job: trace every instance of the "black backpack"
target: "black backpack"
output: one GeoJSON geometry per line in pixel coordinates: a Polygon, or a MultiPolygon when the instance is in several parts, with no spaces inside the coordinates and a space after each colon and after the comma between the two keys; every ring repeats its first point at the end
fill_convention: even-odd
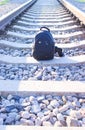
{"type": "Polygon", "coordinates": [[[35,42],[33,48],[33,52],[32,53],[34,58],[38,60],[49,60],[54,58],[55,49],[55,45],[53,37],[51,33],[50,34],[50,29],[49,29],[46,27],[41,27],[40,30],[35,37],[35,42]]]}

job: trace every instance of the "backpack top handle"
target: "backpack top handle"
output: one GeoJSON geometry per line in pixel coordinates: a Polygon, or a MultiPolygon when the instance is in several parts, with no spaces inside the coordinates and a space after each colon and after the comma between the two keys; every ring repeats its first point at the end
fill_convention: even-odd
{"type": "Polygon", "coordinates": [[[50,29],[47,27],[44,26],[39,29],[41,30],[45,29],[48,30],[50,33],[50,29]]]}

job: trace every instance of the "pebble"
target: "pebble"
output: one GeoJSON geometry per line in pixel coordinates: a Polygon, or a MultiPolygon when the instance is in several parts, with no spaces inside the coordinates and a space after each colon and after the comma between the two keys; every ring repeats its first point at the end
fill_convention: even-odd
{"type": "Polygon", "coordinates": [[[14,97],[10,94],[11,95],[8,95],[7,99],[10,100],[14,97]]]}
{"type": "Polygon", "coordinates": [[[35,125],[37,126],[41,126],[42,124],[42,122],[39,116],[35,121],[35,125]]]}
{"type": "Polygon", "coordinates": [[[42,122],[47,121],[50,119],[50,115],[44,115],[41,119],[42,122]]]}
{"type": "Polygon", "coordinates": [[[56,116],[57,116],[58,112],[59,114],[59,110],[60,109],[56,108],[54,109],[53,110],[53,115],[56,116]]]}
{"type": "Polygon", "coordinates": [[[79,121],[77,119],[69,117],[68,116],[66,121],[67,123],[68,128],[69,127],[79,127],[80,125],[79,121]]]}
{"type": "Polygon", "coordinates": [[[41,118],[44,117],[44,113],[43,112],[39,112],[38,111],[37,116],[41,118]]]}
{"type": "Polygon", "coordinates": [[[12,125],[14,122],[14,118],[12,118],[9,116],[8,115],[5,121],[5,124],[8,125],[12,125]]]}
{"type": "Polygon", "coordinates": [[[22,111],[21,113],[21,117],[25,119],[31,118],[30,117],[30,115],[28,111],[22,111]]]}
{"type": "Polygon", "coordinates": [[[77,119],[81,119],[82,117],[82,115],[80,111],[79,111],[74,110],[70,111],[70,116],[77,119]]]}
{"type": "Polygon", "coordinates": [[[59,104],[56,99],[55,99],[51,101],[50,104],[53,108],[59,107],[59,104]]]}
{"type": "Polygon", "coordinates": [[[40,104],[33,104],[31,110],[31,112],[36,114],[41,111],[41,109],[39,105],[40,104]]]}
{"type": "Polygon", "coordinates": [[[57,116],[58,121],[64,121],[64,116],[60,113],[58,113],[57,116]]]}
{"type": "Polygon", "coordinates": [[[62,113],[68,110],[69,109],[69,105],[67,104],[63,105],[60,109],[59,107],[59,112],[62,113]]]}

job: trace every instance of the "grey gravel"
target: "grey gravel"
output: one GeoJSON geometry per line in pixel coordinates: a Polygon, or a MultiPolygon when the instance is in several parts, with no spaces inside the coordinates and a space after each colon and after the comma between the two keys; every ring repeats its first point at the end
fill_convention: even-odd
{"type": "Polygon", "coordinates": [[[0,64],[0,79],[4,79],[7,80],[5,79],[16,80],[41,80],[46,81],[53,80],[57,81],[55,80],[59,81],[64,80],[70,81],[68,80],[73,81],[85,81],[85,63],[83,64],[67,65],[65,65],[61,66],[63,65],[53,66],[50,65],[46,66],[35,65],[19,64],[0,64]]]}
{"type": "Polygon", "coordinates": [[[64,96],[55,95],[51,94],[51,95],[44,94],[30,95],[22,97],[21,95],[17,95],[9,93],[10,94],[6,94],[6,92],[2,93],[0,95],[1,102],[0,100],[0,125],[21,125],[38,126],[55,126],[59,127],[64,126],[72,126],[74,127],[79,126],[77,127],[83,126],[84,128],[85,124],[85,107],[83,107],[83,106],[85,102],[85,97],[82,98],[82,96],[76,94],[72,95],[62,95],[64,96]],[[80,104],[81,105],[76,105],[72,104],[77,100],[80,104]],[[51,106],[51,109],[47,107],[49,106],[47,105],[51,106]],[[67,101],[65,102],[64,103],[64,98],[67,101]],[[41,104],[45,105],[44,106],[43,108],[41,104]],[[47,101],[48,103],[44,102],[47,101]],[[61,101],[62,103],[62,104],[60,103],[61,101]],[[21,108],[21,109],[18,108],[22,107],[21,108]],[[66,112],[69,111],[69,113],[66,112]],[[49,99],[50,96],[50,101],[49,99]],[[82,104],[81,102],[82,99],[82,104]],[[76,99],[75,101],[75,97],[76,99]],[[69,101],[69,105],[68,103],[69,101]],[[9,112],[8,110],[9,108],[9,112]],[[60,111],[61,110],[63,111],[60,111]]]}
{"type": "MultiPolygon", "coordinates": [[[[3,48],[2,46],[0,49],[0,54],[9,55],[10,55],[14,57],[23,57],[24,56],[29,57],[30,56],[31,58],[32,54],[32,49],[27,48],[29,49],[18,49],[6,47],[3,48]]],[[[85,48],[76,48],[72,49],[63,49],[64,56],[65,55],[71,56],[84,55],[85,53],[85,48]]],[[[55,56],[59,56],[56,52],[55,56]]]]}

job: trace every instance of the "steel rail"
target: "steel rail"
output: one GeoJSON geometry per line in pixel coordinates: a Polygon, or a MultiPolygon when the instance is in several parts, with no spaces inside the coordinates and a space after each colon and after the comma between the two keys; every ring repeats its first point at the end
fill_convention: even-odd
{"type": "Polygon", "coordinates": [[[81,23],[85,25],[85,13],[70,3],[66,1],[68,0],[59,0],[60,2],[61,3],[71,12],[81,21],[81,23]]]}

